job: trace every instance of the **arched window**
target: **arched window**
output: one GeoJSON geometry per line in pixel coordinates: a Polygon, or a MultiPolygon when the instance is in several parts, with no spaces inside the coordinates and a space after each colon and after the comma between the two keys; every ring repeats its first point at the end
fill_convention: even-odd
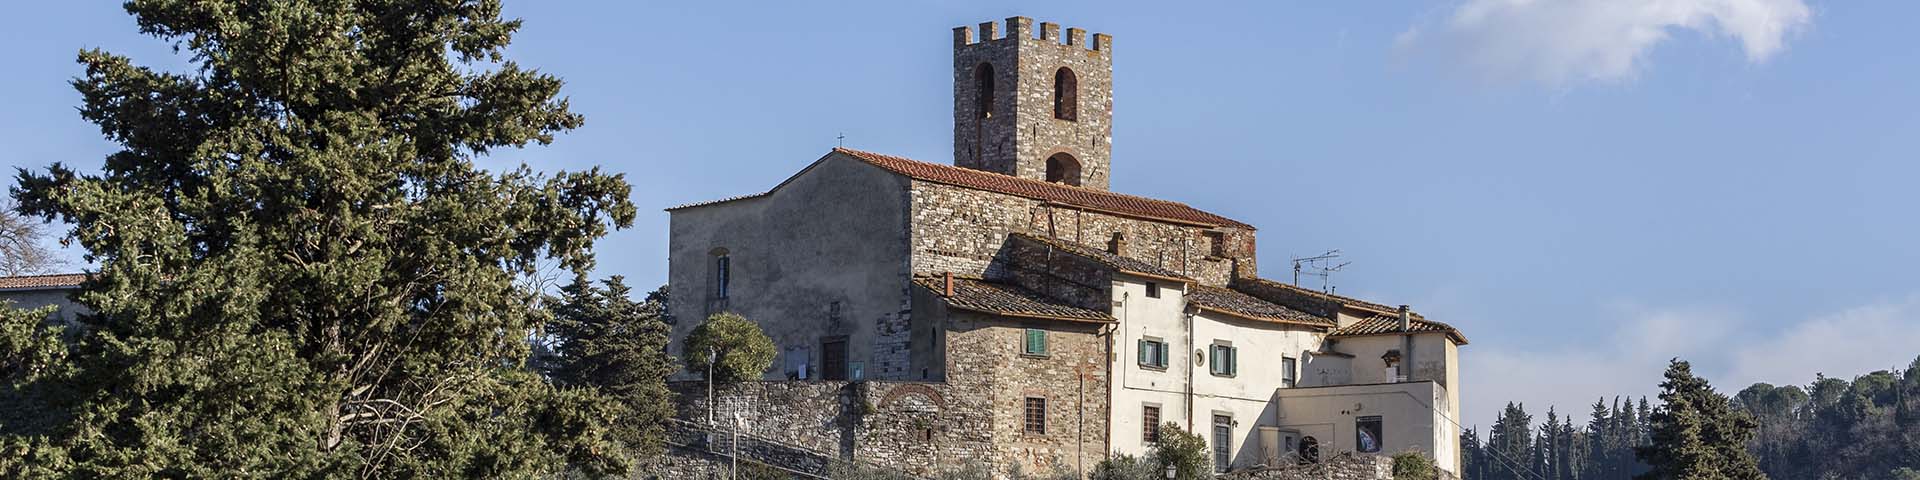
{"type": "Polygon", "coordinates": [[[1062,152],[1049,157],[1046,162],[1046,182],[1061,183],[1077,186],[1081,185],[1081,165],[1075,158],[1066,153],[1062,152]]]}
{"type": "Polygon", "coordinates": [[[975,110],[978,118],[987,118],[991,116],[994,100],[994,72],[990,64],[982,63],[974,69],[975,110]]]}
{"type": "Polygon", "coordinates": [[[1077,79],[1074,73],[1065,66],[1057,70],[1055,78],[1054,101],[1054,114],[1056,118],[1075,122],[1077,118],[1077,79]]]}

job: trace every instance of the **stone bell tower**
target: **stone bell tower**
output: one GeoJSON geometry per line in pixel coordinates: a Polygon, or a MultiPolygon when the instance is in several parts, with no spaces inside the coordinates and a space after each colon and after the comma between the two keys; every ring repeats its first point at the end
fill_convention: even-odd
{"type": "Polygon", "coordinates": [[[954,28],[954,146],[956,166],[1102,190],[1109,189],[1112,104],[1111,35],[1093,34],[1090,44],[1086,30],[1068,27],[1064,40],[1058,24],[1041,22],[1036,33],[1031,18],[1013,17],[1006,19],[1004,37],[997,22],[980,23],[978,38],[971,26],[954,28]]]}

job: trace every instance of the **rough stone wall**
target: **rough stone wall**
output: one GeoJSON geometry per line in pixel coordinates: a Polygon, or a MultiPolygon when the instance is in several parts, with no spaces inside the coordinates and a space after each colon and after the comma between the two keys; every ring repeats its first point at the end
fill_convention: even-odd
{"type": "MultiPolygon", "coordinates": [[[[940,383],[876,381],[853,382],[775,381],[744,383],[716,391],[715,411],[720,425],[733,425],[736,414],[745,418],[743,433],[770,439],[844,459],[850,459],[916,474],[925,474],[957,467],[968,459],[993,457],[991,402],[940,383]]],[[[678,418],[696,422],[705,421],[708,404],[704,382],[689,381],[670,384],[678,395],[678,418]]]]}
{"type": "Polygon", "coordinates": [[[1098,326],[1056,321],[1028,321],[957,311],[949,318],[948,382],[956,396],[951,403],[990,411],[994,463],[1002,468],[1018,463],[1027,472],[1073,472],[1089,469],[1105,456],[1107,449],[1108,387],[1105,365],[1107,343],[1098,326]],[[1020,353],[1026,327],[1048,329],[1048,355],[1028,356],[1020,353]],[[1025,427],[1025,407],[1027,398],[1041,398],[1046,400],[1045,428],[1043,433],[1028,433],[1025,427]]]}
{"type": "Polygon", "coordinates": [[[998,270],[1005,280],[1077,307],[1102,312],[1111,312],[1113,299],[1112,286],[1113,278],[1112,269],[1085,257],[1061,251],[1053,246],[1032,240],[1010,236],[995,260],[1006,267],[998,270]]]}
{"type": "Polygon", "coordinates": [[[1077,185],[1104,190],[1109,186],[1112,107],[1112,62],[1111,37],[1097,33],[1090,43],[1085,31],[1071,27],[1063,39],[1058,25],[1043,22],[1036,32],[1031,18],[1015,17],[1005,20],[1005,35],[1000,34],[1001,23],[981,23],[978,38],[971,27],[956,27],[954,48],[955,152],[956,165],[1044,181],[1047,158],[1059,152],[1071,155],[1081,165],[1077,185]],[[1056,72],[1062,67],[1072,70],[1077,83],[1077,113],[1072,120],[1056,118],[1054,108],[1056,72]],[[994,74],[990,115],[981,115],[975,73],[981,64],[990,65],[994,74]]]}
{"type": "Polygon", "coordinates": [[[1226,286],[1234,276],[1248,277],[1255,276],[1255,231],[1228,227],[1215,228],[1125,217],[1049,204],[1027,198],[922,181],[911,182],[909,204],[912,271],[921,275],[946,272],[1004,278],[994,261],[1006,242],[1006,233],[1019,232],[1058,239],[1103,250],[1116,232],[1125,234],[1127,243],[1121,254],[1191,277],[1207,285],[1226,286]],[[1216,231],[1223,245],[1216,251],[1212,231],[1216,231]]]}

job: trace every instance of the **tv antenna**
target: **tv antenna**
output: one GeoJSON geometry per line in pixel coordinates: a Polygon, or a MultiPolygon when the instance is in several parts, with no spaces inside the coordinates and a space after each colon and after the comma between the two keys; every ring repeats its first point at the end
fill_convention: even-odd
{"type": "Polygon", "coordinates": [[[1292,259],[1294,277],[1293,282],[1294,286],[1300,286],[1300,276],[1305,275],[1319,277],[1322,281],[1321,290],[1326,293],[1333,293],[1335,289],[1332,280],[1334,274],[1353,262],[1343,262],[1335,263],[1342,255],[1341,250],[1335,249],[1315,256],[1305,257],[1297,257],[1292,259]]]}

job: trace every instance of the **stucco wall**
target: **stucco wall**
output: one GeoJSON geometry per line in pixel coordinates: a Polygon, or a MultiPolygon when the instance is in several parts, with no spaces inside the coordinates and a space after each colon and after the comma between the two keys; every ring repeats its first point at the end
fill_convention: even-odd
{"type": "Polygon", "coordinates": [[[674,318],[672,352],[678,356],[681,340],[709,314],[730,310],[760,324],[782,351],[767,379],[783,379],[794,358],[807,358],[808,378],[819,378],[822,339],[847,336],[849,375],[856,371],[871,379],[912,379],[919,373],[910,370],[906,205],[906,179],[836,153],[827,156],[766,196],[671,211],[669,266],[670,312],[674,318]],[[716,249],[724,249],[730,261],[729,299],[715,299],[716,249]]]}
{"type": "Polygon", "coordinates": [[[1457,452],[1452,451],[1459,432],[1443,421],[1431,405],[1446,395],[1445,389],[1432,382],[1422,382],[1285,389],[1276,391],[1277,407],[1281,413],[1280,427],[1318,439],[1322,458],[1342,452],[1355,451],[1357,446],[1356,418],[1378,415],[1382,420],[1382,455],[1416,450],[1433,456],[1441,468],[1453,472],[1458,472],[1457,452]],[[1436,445],[1445,451],[1435,452],[1436,445]]]}
{"type": "Polygon", "coordinates": [[[53,314],[52,319],[71,325],[77,320],[77,316],[87,311],[73,302],[68,296],[76,290],[69,288],[21,290],[0,291],[0,304],[7,304],[14,308],[29,310],[50,306],[57,306],[58,310],[53,314]]]}
{"type": "Polygon", "coordinates": [[[1184,313],[1183,285],[1160,282],[1160,298],[1146,297],[1145,279],[1123,276],[1112,283],[1115,302],[1114,316],[1121,322],[1115,328],[1114,355],[1111,369],[1119,380],[1113,390],[1113,452],[1143,456],[1151,446],[1144,441],[1143,407],[1154,404],[1160,408],[1160,422],[1172,421],[1188,427],[1186,394],[1192,349],[1184,313]],[[1149,337],[1166,342],[1168,346],[1168,365],[1164,368],[1142,367],[1139,362],[1139,340],[1149,337]]]}
{"type": "Polygon", "coordinates": [[[1273,426],[1285,421],[1272,401],[1275,389],[1283,388],[1282,358],[1302,359],[1304,353],[1318,349],[1323,334],[1307,328],[1254,321],[1210,313],[1195,315],[1195,350],[1206,358],[1195,366],[1196,413],[1195,417],[1196,431],[1203,434],[1211,447],[1216,440],[1213,431],[1213,415],[1228,415],[1233,421],[1230,449],[1232,453],[1231,465],[1237,469],[1265,463],[1257,425],[1273,426]],[[1225,342],[1235,347],[1239,353],[1237,372],[1230,377],[1211,374],[1211,346],[1217,342],[1225,342]]]}

